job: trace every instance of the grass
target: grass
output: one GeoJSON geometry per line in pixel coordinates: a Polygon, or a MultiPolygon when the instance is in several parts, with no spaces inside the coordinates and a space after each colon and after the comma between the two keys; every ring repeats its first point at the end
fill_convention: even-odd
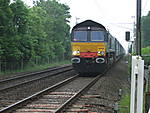
{"type": "Polygon", "coordinates": [[[127,94],[123,96],[123,97],[119,103],[119,113],[130,113],[130,94],[128,92],[127,94]]]}
{"type": "Polygon", "coordinates": [[[62,65],[66,64],[70,64],[72,63],[68,60],[65,61],[57,62],[49,64],[40,65],[28,66],[23,69],[19,70],[16,70],[4,72],[0,72],[0,76],[2,76],[12,74],[23,72],[27,72],[36,71],[44,69],[51,67],[62,65]]]}
{"type": "MultiPolygon", "coordinates": [[[[150,55],[150,46],[143,48],[142,49],[142,55],[146,55],[150,55]]],[[[144,62],[146,65],[150,65],[150,57],[148,56],[147,57],[143,57],[144,61],[144,62]]]]}
{"type": "MultiPolygon", "coordinates": [[[[125,92],[122,97],[119,103],[119,112],[117,113],[130,113],[130,89],[126,88],[125,87],[125,91],[123,92],[125,92]]],[[[130,74],[131,72],[131,56],[127,56],[124,58],[127,62],[128,61],[128,76],[131,77],[129,75],[132,75],[130,74]]]]}
{"type": "MultiPolygon", "coordinates": [[[[128,93],[124,95],[120,102],[119,103],[119,113],[130,113],[130,91],[127,90],[129,89],[126,89],[128,93]]],[[[128,63],[129,61],[128,66],[128,74],[131,75],[130,72],[131,74],[131,58],[129,55],[128,59],[128,63]]],[[[146,47],[148,48],[143,48],[142,50],[143,54],[145,51],[145,55],[149,55],[150,53],[149,54],[150,48],[150,47],[146,47]]],[[[143,62],[147,62],[145,63],[150,64],[150,57],[145,57],[144,59],[145,61],[143,62]]],[[[143,104],[143,113],[145,112],[145,101],[143,104]]],[[[145,94],[143,98],[144,100],[145,98],[145,94]]],[[[127,56],[126,59],[127,61],[127,56]]]]}

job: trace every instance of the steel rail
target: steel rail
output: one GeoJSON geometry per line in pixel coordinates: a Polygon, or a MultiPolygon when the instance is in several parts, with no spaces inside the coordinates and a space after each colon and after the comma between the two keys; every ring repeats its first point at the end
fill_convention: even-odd
{"type": "Polygon", "coordinates": [[[4,88],[0,89],[0,92],[13,88],[23,85],[29,83],[42,79],[46,78],[50,76],[52,76],[66,72],[72,70],[72,67],[71,69],[67,69],[63,71],[54,73],[53,74],[49,74],[43,77],[43,76],[38,78],[27,81],[20,83],[19,83],[15,85],[4,88]]]}
{"type": "Polygon", "coordinates": [[[72,65],[66,65],[64,66],[51,68],[49,69],[36,72],[32,72],[27,74],[23,74],[23,76],[14,76],[16,77],[6,79],[0,80],[0,84],[6,82],[19,79],[22,78],[28,77],[33,75],[40,74],[53,71],[64,68],[64,67],[68,67],[72,65]]]}
{"type": "Polygon", "coordinates": [[[36,93],[37,94],[33,94],[33,95],[22,100],[17,102],[16,103],[11,105],[7,107],[2,109],[1,111],[0,109],[0,113],[7,113],[12,112],[12,111],[17,109],[17,107],[25,105],[29,102],[34,100],[40,97],[44,94],[49,91],[52,91],[62,86],[63,85],[64,85],[72,81],[78,77],[78,75],[76,75],[74,76],[69,78],[63,81],[56,84],[41,91],[36,93]]]}
{"type": "Polygon", "coordinates": [[[91,87],[107,72],[106,70],[105,72],[99,75],[93,80],[88,84],[80,90],[73,96],[67,101],[57,109],[54,113],[62,113],[65,108],[69,105],[72,105],[70,104],[74,102],[74,100],[76,100],[78,98],[91,87]]]}

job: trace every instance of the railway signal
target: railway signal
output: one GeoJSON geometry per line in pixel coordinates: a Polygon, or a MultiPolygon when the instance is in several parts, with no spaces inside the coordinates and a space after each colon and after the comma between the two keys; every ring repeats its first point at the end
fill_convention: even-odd
{"type": "Polygon", "coordinates": [[[126,37],[126,41],[130,41],[130,32],[128,30],[125,35],[126,37]]]}

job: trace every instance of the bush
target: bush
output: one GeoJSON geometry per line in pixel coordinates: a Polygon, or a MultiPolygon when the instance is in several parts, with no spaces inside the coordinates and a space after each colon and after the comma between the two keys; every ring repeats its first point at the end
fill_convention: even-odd
{"type": "Polygon", "coordinates": [[[143,55],[143,59],[144,59],[146,65],[150,65],[150,46],[144,48],[142,48],[142,55],[143,55]],[[149,56],[146,56],[146,55],[149,55],[149,56]],[[145,55],[145,56],[144,56],[145,55]]]}

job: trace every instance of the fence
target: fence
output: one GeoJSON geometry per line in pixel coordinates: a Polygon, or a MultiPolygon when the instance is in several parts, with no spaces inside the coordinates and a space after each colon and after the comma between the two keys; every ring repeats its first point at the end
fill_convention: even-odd
{"type": "Polygon", "coordinates": [[[0,72],[13,71],[14,71],[26,68],[27,67],[32,67],[36,65],[50,64],[51,63],[63,61],[68,59],[62,59],[64,58],[60,59],[56,58],[55,59],[41,60],[43,59],[38,60],[40,59],[36,59],[32,61],[26,60],[17,60],[3,61],[1,59],[0,64],[0,72]]]}
{"type": "Polygon", "coordinates": [[[22,69],[27,65],[27,61],[0,61],[0,72],[11,71],[15,70],[22,69]]]}

